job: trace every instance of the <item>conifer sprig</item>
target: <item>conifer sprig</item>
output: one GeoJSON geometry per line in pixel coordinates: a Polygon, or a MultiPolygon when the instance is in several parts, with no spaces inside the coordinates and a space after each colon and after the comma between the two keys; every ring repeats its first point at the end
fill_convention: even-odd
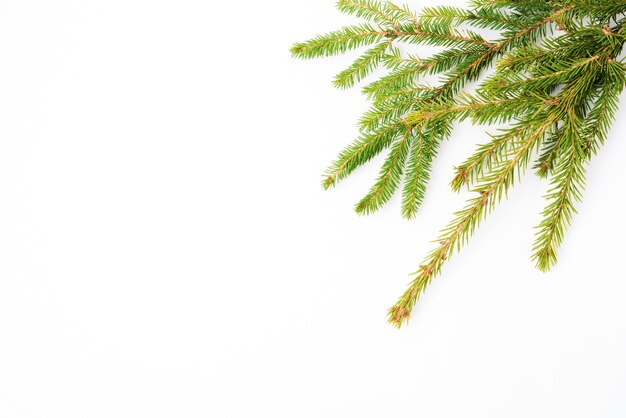
{"type": "Polygon", "coordinates": [[[362,90],[372,104],[359,121],[361,135],[341,152],[324,174],[322,187],[329,188],[381,152],[389,150],[378,178],[369,192],[355,207],[357,213],[368,214],[380,209],[402,185],[402,215],[407,218],[415,217],[423,200],[432,164],[441,141],[449,137],[455,122],[467,119],[479,124],[509,123],[509,127],[494,135],[457,168],[451,186],[453,190],[469,189],[474,195],[441,233],[438,244],[423,261],[406,291],[388,313],[389,322],[399,327],[407,321],[417,300],[431,280],[440,273],[447,260],[466,243],[480,223],[531,165],[538,176],[550,179],[546,205],[537,229],[531,256],[539,270],[547,270],[556,263],[558,249],[576,211],[575,204],[582,199],[587,164],[605,141],[626,82],[626,66],[620,58],[626,38],[626,2],[622,0],[472,0],[468,8],[446,6],[426,8],[418,15],[405,6],[375,0],[339,0],[338,10],[367,21],[293,45],[291,52],[297,58],[311,58],[332,55],[367,46],[368,50],[335,78],[335,87],[347,88],[364,79],[377,67],[384,66],[389,73],[365,85],[362,90]],[[424,58],[406,53],[411,44],[437,46],[443,50],[424,58]],[[478,80],[495,63],[492,73],[469,92],[467,86],[478,80]],[[425,77],[439,76],[440,85],[425,84],[425,77]],[[485,28],[500,34],[491,39],[480,33],[485,28]]]}

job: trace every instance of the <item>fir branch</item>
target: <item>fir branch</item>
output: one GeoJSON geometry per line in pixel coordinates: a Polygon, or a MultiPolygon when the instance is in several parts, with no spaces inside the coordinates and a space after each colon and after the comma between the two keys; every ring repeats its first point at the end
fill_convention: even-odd
{"type": "Polygon", "coordinates": [[[407,5],[399,6],[387,1],[387,8],[391,11],[397,16],[405,22],[412,24],[415,28],[419,28],[419,22],[416,14],[410,10],[407,5]]]}
{"type": "Polygon", "coordinates": [[[370,49],[360,57],[348,68],[338,74],[333,82],[333,86],[340,88],[347,88],[352,87],[355,83],[360,81],[368,75],[378,64],[381,60],[386,50],[391,45],[391,40],[388,40],[377,45],[370,49]]]}
{"type": "Polygon", "coordinates": [[[454,28],[442,26],[427,26],[420,22],[420,27],[413,30],[409,28],[403,31],[400,31],[395,34],[399,39],[409,43],[437,46],[450,47],[467,47],[471,45],[478,45],[489,48],[494,45],[477,34],[469,31],[461,31],[454,28]]]}
{"type": "Polygon", "coordinates": [[[559,147],[560,147],[563,137],[562,128],[558,128],[554,134],[545,141],[541,154],[537,159],[534,167],[536,175],[541,178],[547,178],[552,171],[557,161],[559,147]]]}
{"type": "Polygon", "coordinates": [[[389,322],[399,327],[410,318],[410,313],[415,303],[433,277],[439,274],[446,260],[468,240],[484,217],[502,197],[514,182],[516,171],[525,168],[532,152],[540,142],[543,136],[553,122],[550,118],[525,132],[524,138],[515,142],[513,147],[506,160],[492,173],[483,177],[480,185],[474,190],[478,195],[470,200],[465,208],[455,214],[456,218],[443,230],[439,240],[439,246],[430,253],[418,270],[414,279],[395,305],[389,309],[388,316],[389,322]]]}
{"type": "Polygon", "coordinates": [[[585,154],[587,158],[596,153],[599,147],[604,144],[607,135],[609,131],[619,104],[619,97],[626,85],[626,69],[623,63],[619,63],[612,58],[608,58],[604,70],[600,75],[603,79],[599,86],[599,92],[595,101],[592,109],[589,113],[585,129],[585,134],[586,140],[584,146],[585,154]]]}
{"type": "Polygon", "coordinates": [[[515,141],[527,128],[527,123],[520,123],[505,133],[499,135],[493,136],[490,142],[479,146],[477,151],[463,163],[456,168],[456,174],[451,182],[451,186],[454,191],[459,191],[462,186],[469,186],[477,181],[486,172],[492,171],[496,165],[500,163],[503,156],[507,156],[507,151],[515,141]]]}
{"type": "Polygon", "coordinates": [[[551,184],[551,189],[546,197],[550,202],[543,212],[544,218],[538,227],[537,237],[533,249],[533,258],[536,262],[537,268],[544,272],[556,263],[557,249],[562,243],[566,227],[570,225],[572,217],[575,212],[574,202],[582,199],[581,191],[584,187],[585,162],[579,123],[576,117],[569,117],[563,137],[567,139],[567,146],[555,172],[551,184]]]}
{"type": "Polygon", "coordinates": [[[534,110],[534,106],[538,106],[547,103],[540,97],[517,97],[493,100],[479,101],[471,96],[465,96],[460,99],[460,104],[450,105],[441,105],[437,104],[430,107],[423,107],[419,112],[415,112],[405,117],[404,123],[408,125],[418,124],[424,121],[443,118],[462,121],[468,118],[472,118],[474,122],[483,124],[486,123],[498,123],[507,122],[511,119],[517,117],[534,110]]]}
{"type": "Polygon", "coordinates": [[[339,0],[337,3],[338,10],[344,13],[356,15],[358,17],[374,21],[382,25],[388,25],[399,31],[397,19],[388,14],[383,3],[377,1],[367,0],[339,0]]]}
{"type": "Polygon", "coordinates": [[[391,73],[367,85],[363,89],[363,93],[370,98],[377,100],[388,95],[395,93],[398,89],[413,85],[418,81],[420,76],[438,74],[456,68],[468,60],[474,61],[480,53],[475,50],[476,48],[471,48],[454,49],[448,50],[438,53],[427,59],[408,58],[410,59],[394,56],[390,56],[385,61],[388,67],[394,68],[391,73]]]}
{"type": "Polygon", "coordinates": [[[367,24],[358,25],[345,27],[339,30],[322,35],[307,41],[294,44],[290,50],[293,56],[299,58],[307,59],[340,54],[352,49],[373,44],[384,38],[393,36],[392,32],[381,30],[367,24]]]}
{"type": "Polygon", "coordinates": [[[369,110],[365,112],[359,121],[359,127],[362,132],[365,132],[377,129],[379,126],[394,120],[400,120],[408,112],[413,109],[416,103],[422,98],[429,93],[427,90],[415,90],[397,95],[392,95],[385,99],[376,101],[369,110]]]}
{"type": "Polygon", "coordinates": [[[403,128],[402,122],[397,122],[382,127],[375,132],[362,135],[356,140],[342,151],[337,158],[326,171],[322,182],[322,186],[327,189],[335,185],[337,181],[343,179],[359,166],[376,156],[392,142],[403,128]]]}
{"type": "Polygon", "coordinates": [[[425,8],[420,15],[421,21],[433,25],[454,26],[464,23],[468,23],[480,28],[487,28],[496,30],[511,29],[519,29],[523,28],[518,19],[514,19],[502,11],[495,9],[488,9],[468,10],[457,7],[449,6],[439,6],[437,7],[425,8]]]}
{"type": "Polygon", "coordinates": [[[409,163],[406,169],[406,177],[402,195],[402,216],[408,219],[415,217],[421,205],[424,198],[427,184],[429,180],[432,161],[436,154],[438,145],[444,137],[448,136],[450,132],[450,125],[445,122],[438,121],[420,127],[412,128],[418,131],[415,135],[410,152],[409,159],[409,163]]]}
{"type": "Polygon", "coordinates": [[[398,186],[404,169],[404,162],[412,141],[412,129],[408,128],[400,138],[396,141],[382,167],[379,178],[369,192],[355,207],[355,211],[360,214],[369,214],[374,212],[389,200],[398,186]]]}
{"type": "Polygon", "coordinates": [[[418,15],[405,6],[374,0],[340,0],[338,6],[341,11],[369,20],[371,24],[351,26],[292,46],[292,55],[303,58],[333,55],[364,46],[373,45],[333,82],[339,88],[351,87],[382,64],[390,72],[363,87],[363,93],[372,103],[359,122],[361,134],[354,143],[345,148],[324,174],[323,187],[328,188],[385,149],[390,149],[375,184],[355,208],[358,213],[371,213],[387,202],[404,181],[402,189],[402,216],[414,218],[424,198],[432,164],[440,143],[450,136],[454,123],[468,119],[477,124],[509,124],[458,166],[451,184],[454,191],[466,186],[475,194],[441,233],[438,246],[427,255],[406,291],[388,313],[389,321],[397,327],[406,322],[415,303],[433,277],[439,275],[446,261],[465,244],[484,218],[506,194],[537,153],[532,166],[539,176],[550,180],[546,206],[537,230],[532,256],[539,270],[546,270],[556,262],[557,252],[584,188],[586,166],[605,141],[626,83],[626,66],[619,59],[626,42],[626,3],[622,0],[573,0],[551,1],[517,0],[473,0],[469,9],[445,6],[426,8],[418,15]],[[402,54],[396,43],[438,46],[444,49],[425,58],[402,54]],[[478,79],[494,62],[496,66],[471,94],[466,92],[467,86],[478,79]],[[440,84],[433,87],[423,84],[422,78],[439,74],[440,84]],[[480,29],[493,29],[500,33],[495,41],[486,40],[480,29]]]}

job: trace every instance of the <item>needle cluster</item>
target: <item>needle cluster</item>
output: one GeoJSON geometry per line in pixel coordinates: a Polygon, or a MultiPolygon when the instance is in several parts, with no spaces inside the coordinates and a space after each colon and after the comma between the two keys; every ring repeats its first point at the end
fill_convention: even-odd
{"type": "Polygon", "coordinates": [[[322,186],[328,189],[383,151],[388,153],[372,189],[354,206],[357,213],[368,214],[380,209],[399,188],[402,194],[402,215],[407,218],[415,217],[423,200],[433,160],[442,141],[448,138],[456,122],[468,119],[480,125],[506,124],[457,167],[451,186],[453,190],[468,189],[473,195],[442,231],[435,247],[424,259],[405,292],[388,312],[389,322],[399,327],[409,319],[412,308],[430,281],[440,273],[446,261],[465,244],[484,218],[506,194],[523,172],[530,170],[550,183],[541,220],[536,229],[532,257],[538,269],[546,271],[556,263],[557,252],[582,196],[588,163],[604,142],[612,123],[626,79],[626,67],[621,56],[626,38],[626,0],[473,0],[467,8],[445,6],[425,8],[418,15],[407,7],[374,0],[338,0],[337,9],[366,21],[293,45],[292,56],[305,59],[334,55],[365,46],[366,51],[332,81],[339,88],[351,87],[382,66],[388,70],[385,75],[365,85],[361,90],[372,104],[359,121],[360,135],[338,155],[323,175],[322,186]],[[440,47],[440,51],[424,58],[404,52],[408,43],[440,47]],[[437,76],[438,84],[433,86],[425,80],[437,76]],[[468,85],[479,80],[478,86],[470,91],[468,85]]]}

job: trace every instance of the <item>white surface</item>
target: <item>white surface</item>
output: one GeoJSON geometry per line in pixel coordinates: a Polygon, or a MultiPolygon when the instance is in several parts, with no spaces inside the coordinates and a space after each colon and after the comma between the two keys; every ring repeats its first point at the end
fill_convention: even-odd
{"type": "Polygon", "coordinates": [[[351,206],[365,193],[378,169],[377,163],[362,169],[330,193],[319,188],[320,174],[338,150],[356,135],[355,121],[366,105],[357,90],[343,92],[332,89],[330,79],[355,56],[305,62],[290,59],[289,44],[352,21],[336,13],[330,0],[214,2],[200,1],[46,1],[4,0],[0,5],[0,391],[0,418],[187,417],[358,418],[406,416],[437,418],[569,418],[626,416],[626,273],[623,251],[625,105],[609,141],[590,169],[587,194],[567,238],[558,267],[546,275],[535,272],[529,259],[533,225],[538,222],[546,184],[528,176],[431,286],[417,308],[410,326],[398,331],[385,324],[385,311],[401,292],[438,231],[467,196],[453,194],[447,186],[453,170],[485,137],[482,128],[464,124],[442,148],[420,219],[410,222],[400,219],[398,198],[376,216],[358,217],[351,206]]]}

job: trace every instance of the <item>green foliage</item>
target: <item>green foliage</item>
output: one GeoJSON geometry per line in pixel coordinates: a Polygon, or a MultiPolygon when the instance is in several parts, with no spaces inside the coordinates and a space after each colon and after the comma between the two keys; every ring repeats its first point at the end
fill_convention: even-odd
{"type": "Polygon", "coordinates": [[[387,41],[379,44],[370,49],[356,60],[350,67],[338,74],[333,82],[334,86],[340,88],[347,88],[352,87],[355,83],[360,81],[364,78],[379,64],[391,42],[387,41]]]}
{"type": "Polygon", "coordinates": [[[389,321],[398,327],[408,320],[413,306],[431,280],[440,273],[446,261],[465,244],[481,222],[530,166],[538,176],[550,180],[546,206],[536,232],[532,258],[541,271],[548,270],[556,262],[557,252],[582,196],[588,163],[605,141],[619,103],[619,97],[626,83],[626,66],[620,58],[626,38],[626,2],[622,0],[473,0],[467,8],[445,6],[426,8],[418,15],[405,6],[370,0],[339,0],[338,10],[368,21],[293,45],[291,52],[295,57],[308,58],[333,55],[368,45],[374,45],[334,79],[335,87],[347,88],[364,79],[380,66],[388,72],[361,88],[371,105],[359,121],[360,135],[354,143],[345,148],[324,174],[322,187],[329,188],[384,150],[388,152],[378,178],[369,192],[354,208],[358,213],[369,214],[383,206],[398,189],[402,190],[402,215],[407,218],[415,217],[423,200],[433,160],[442,141],[449,138],[455,123],[468,119],[477,124],[507,124],[457,167],[450,186],[456,191],[466,188],[474,195],[442,231],[435,247],[423,261],[406,291],[389,311],[389,321]],[[407,53],[410,44],[429,45],[443,49],[424,59],[407,53]],[[434,87],[427,82],[434,76],[440,80],[434,87]],[[481,34],[486,28],[494,39],[481,34]],[[467,87],[483,78],[473,90],[467,87]]]}
{"type": "Polygon", "coordinates": [[[371,25],[366,24],[343,27],[342,29],[325,34],[304,42],[293,45],[291,49],[292,54],[297,57],[307,59],[340,54],[350,50],[364,46],[373,44],[387,37],[392,36],[385,31],[378,29],[371,25]]]}

